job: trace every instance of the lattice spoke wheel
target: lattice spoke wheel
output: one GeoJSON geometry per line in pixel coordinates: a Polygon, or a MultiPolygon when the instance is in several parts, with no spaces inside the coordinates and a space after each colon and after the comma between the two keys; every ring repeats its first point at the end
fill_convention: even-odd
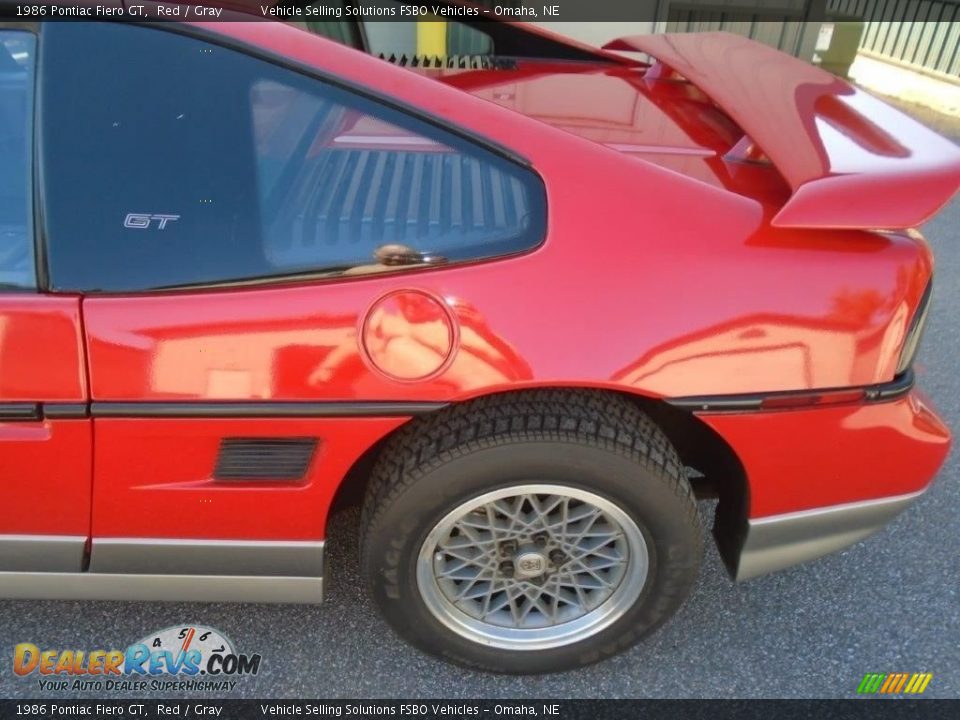
{"type": "Polygon", "coordinates": [[[390,625],[403,637],[428,652],[471,667],[510,673],[552,672],[590,664],[628,648],[665,622],[683,603],[698,572],[702,540],[696,504],[678,455],[666,436],[636,404],[620,396],[596,391],[554,390],[523,391],[469,401],[409,423],[385,445],[369,480],[362,517],[362,568],[373,598],[390,625]]]}
{"type": "Polygon", "coordinates": [[[602,496],[579,489],[549,484],[526,484],[489,492],[463,503],[441,520],[425,539],[418,557],[417,582],[427,608],[449,629],[477,642],[507,649],[543,649],[571,643],[592,635],[616,621],[636,601],[646,581],[649,559],[646,543],[637,524],[621,509],[602,496]]]}

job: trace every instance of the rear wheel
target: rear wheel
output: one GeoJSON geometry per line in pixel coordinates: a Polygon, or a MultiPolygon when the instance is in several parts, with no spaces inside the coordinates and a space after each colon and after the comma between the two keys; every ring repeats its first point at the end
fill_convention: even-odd
{"type": "Polygon", "coordinates": [[[407,427],[392,440],[375,468],[363,510],[363,569],[370,588],[385,617],[402,636],[429,652],[466,665],[505,672],[546,672],[584,665],[625,649],[670,617],[683,602],[696,575],[702,546],[695,504],[678,459],[662,432],[630,402],[618,396],[576,391],[534,391],[481,399],[407,427]]]}

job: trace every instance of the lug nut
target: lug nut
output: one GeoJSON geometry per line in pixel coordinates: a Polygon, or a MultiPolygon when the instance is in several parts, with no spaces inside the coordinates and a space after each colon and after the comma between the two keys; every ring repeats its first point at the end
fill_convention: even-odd
{"type": "Polygon", "coordinates": [[[502,542],[499,547],[499,551],[502,556],[510,556],[514,555],[517,551],[518,547],[516,541],[512,540],[502,542]]]}
{"type": "Polygon", "coordinates": [[[541,533],[542,534],[535,535],[533,539],[536,545],[541,548],[546,546],[548,539],[546,535],[541,533]]]}
{"type": "Polygon", "coordinates": [[[566,555],[562,551],[558,550],[555,550],[550,553],[550,560],[556,565],[562,565],[567,559],[566,555]]]}
{"type": "Polygon", "coordinates": [[[508,561],[500,563],[499,569],[502,574],[507,577],[513,577],[515,571],[513,562],[508,561]]]}

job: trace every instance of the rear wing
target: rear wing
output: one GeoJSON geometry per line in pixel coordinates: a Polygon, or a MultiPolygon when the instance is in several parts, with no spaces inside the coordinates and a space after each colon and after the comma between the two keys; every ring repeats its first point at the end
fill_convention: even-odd
{"type": "Polygon", "coordinates": [[[676,73],[697,87],[740,126],[748,138],[737,145],[742,149],[754,144],[780,172],[793,190],[790,198],[774,218],[773,225],[784,227],[903,229],[920,225],[949,201],[960,185],[960,148],[894,108],[821,69],[759,43],[727,32],[627,37],[606,44],[605,49],[645,52],[657,60],[649,75],[665,79],[676,73]]]}

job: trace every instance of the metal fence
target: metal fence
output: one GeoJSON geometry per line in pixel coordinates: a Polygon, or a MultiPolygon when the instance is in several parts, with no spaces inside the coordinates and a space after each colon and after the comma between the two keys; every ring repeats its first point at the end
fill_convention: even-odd
{"type": "Polygon", "coordinates": [[[804,55],[804,39],[809,29],[806,22],[810,0],[738,0],[734,2],[722,0],[712,3],[695,0],[664,0],[661,5],[666,14],[664,32],[697,32],[719,30],[737,33],[795,55],[804,55]]]}
{"type": "Polygon", "coordinates": [[[844,17],[857,18],[867,22],[859,48],[867,54],[938,74],[960,82],[960,0],[828,0],[828,12],[840,19],[844,17]]]}

